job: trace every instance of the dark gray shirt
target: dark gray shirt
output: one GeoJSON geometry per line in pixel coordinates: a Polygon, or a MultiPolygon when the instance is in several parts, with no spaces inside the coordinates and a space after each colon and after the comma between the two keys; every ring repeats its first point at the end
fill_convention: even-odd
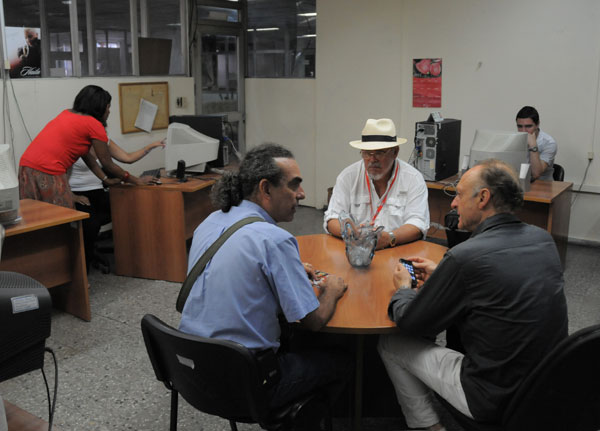
{"type": "Polygon", "coordinates": [[[410,289],[399,289],[392,297],[389,308],[389,316],[400,328],[413,335],[434,335],[452,326],[457,329],[465,351],[461,374],[461,381],[469,408],[476,420],[499,422],[511,397],[523,379],[558,342],[567,336],[568,327],[566,301],[564,297],[562,267],[553,239],[545,230],[520,222],[516,216],[508,214],[497,214],[481,223],[470,238],[447,252],[437,268],[418,293],[410,289]]]}

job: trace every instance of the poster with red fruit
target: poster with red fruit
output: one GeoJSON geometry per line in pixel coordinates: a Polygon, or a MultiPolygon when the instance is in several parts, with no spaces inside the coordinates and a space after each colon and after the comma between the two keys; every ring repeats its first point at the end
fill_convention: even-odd
{"type": "Polygon", "coordinates": [[[442,68],[442,58],[436,58],[434,59],[413,59],[413,107],[441,107],[442,68]]]}

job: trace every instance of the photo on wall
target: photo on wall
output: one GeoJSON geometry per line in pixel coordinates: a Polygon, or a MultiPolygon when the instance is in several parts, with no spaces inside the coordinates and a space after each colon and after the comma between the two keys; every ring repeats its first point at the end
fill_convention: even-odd
{"type": "Polygon", "coordinates": [[[413,59],[413,107],[441,107],[442,70],[442,58],[426,58],[424,59],[413,59]]]}
{"type": "Polygon", "coordinates": [[[7,56],[10,66],[10,78],[36,78],[41,77],[41,41],[39,36],[40,32],[40,28],[20,27],[6,27],[5,29],[7,56]]]}

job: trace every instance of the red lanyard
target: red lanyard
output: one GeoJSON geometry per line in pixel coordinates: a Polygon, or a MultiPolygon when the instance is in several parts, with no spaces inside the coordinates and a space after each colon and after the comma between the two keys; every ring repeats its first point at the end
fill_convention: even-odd
{"type": "MultiPolygon", "coordinates": [[[[398,171],[398,165],[396,162],[396,167],[395,171],[394,176],[385,193],[383,199],[380,200],[380,205],[379,205],[375,214],[372,218],[371,223],[373,223],[379,214],[385,204],[387,200],[388,195],[396,179],[398,171]]],[[[366,168],[365,169],[365,175],[368,189],[369,193],[369,201],[371,215],[373,212],[372,199],[372,195],[371,191],[370,182],[366,168]]]]}

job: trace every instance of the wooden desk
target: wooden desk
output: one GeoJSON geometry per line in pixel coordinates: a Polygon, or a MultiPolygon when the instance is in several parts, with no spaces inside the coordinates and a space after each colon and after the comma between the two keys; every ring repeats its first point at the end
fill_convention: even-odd
{"type": "Polygon", "coordinates": [[[400,257],[421,256],[439,262],[447,249],[437,244],[421,241],[377,251],[370,266],[364,269],[353,268],[346,259],[344,243],[341,239],[325,234],[297,236],[301,260],[310,263],[317,269],[342,277],[348,285],[347,293],[339,300],[334,315],[323,331],[338,333],[357,334],[356,363],[354,407],[354,430],[361,429],[362,408],[362,385],[364,346],[364,335],[388,333],[396,330],[395,324],[388,318],[387,311],[389,303],[393,271],[400,257]]]}
{"type": "MultiPolygon", "coordinates": [[[[527,223],[538,226],[548,231],[554,239],[564,268],[566,260],[567,243],[570,219],[572,182],[561,182],[537,180],[531,184],[531,188],[524,196],[524,204],[522,208],[517,214],[520,219],[527,223]]],[[[451,209],[450,205],[454,197],[455,188],[452,184],[457,180],[456,176],[437,182],[427,181],[429,196],[430,221],[444,225],[444,217],[451,209]]],[[[446,239],[445,231],[432,227],[427,234],[432,237],[446,239]]]]}
{"type": "Polygon", "coordinates": [[[39,201],[27,199],[20,201],[20,215],[22,219],[19,223],[6,228],[6,236],[0,263],[0,271],[12,271],[28,275],[50,289],[53,305],[87,321],[91,319],[87,276],[81,224],[81,220],[89,217],[89,214],[39,201]]]}
{"type": "Polygon", "coordinates": [[[116,266],[116,273],[121,275],[178,282],[184,282],[187,271],[187,253],[186,240],[193,236],[193,232],[199,223],[207,217],[214,209],[208,196],[215,181],[215,175],[199,179],[190,179],[183,184],[172,178],[162,178],[163,185],[145,186],[117,185],[110,188],[110,196],[116,266]]]}

